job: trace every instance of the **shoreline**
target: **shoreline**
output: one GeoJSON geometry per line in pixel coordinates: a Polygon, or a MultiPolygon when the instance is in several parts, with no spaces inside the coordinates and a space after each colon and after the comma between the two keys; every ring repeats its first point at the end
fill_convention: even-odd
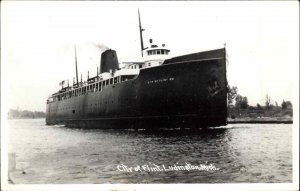
{"type": "MultiPolygon", "coordinates": [[[[270,117],[252,118],[248,117],[242,118],[235,118],[233,119],[228,117],[227,120],[227,124],[236,124],[240,123],[242,124],[246,123],[259,124],[293,124],[293,118],[291,117],[270,117]]],[[[14,120],[31,119],[45,119],[45,117],[39,117],[37,118],[10,118],[7,120],[14,120]]]]}
{"type": "Polygon", "coordinates": [[[247,117],[249,118],[237,118],[233,119],[231,118],[227,118],[227,123],[230,124],[246,123],[267,124],[293,124],[293,118],[291,117],[288,118],[284,117],[267,117],[257,118],[253,118],[247,117]]]}

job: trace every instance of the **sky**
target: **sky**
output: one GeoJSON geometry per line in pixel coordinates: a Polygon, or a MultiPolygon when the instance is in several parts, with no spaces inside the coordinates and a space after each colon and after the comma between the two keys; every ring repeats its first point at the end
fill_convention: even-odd
{"type": "Polygon", "coordinates": [[[96,1],[66,1],[62,2],[46,1],[23,2],[19,1],[11,2],[3,1],[1,5],[1,103],[9,109],[14,109],[38,111],[45,111],[47,97],[60,89],[59,82],[66,80],[72,84],[75,73],[74,47],[76,44],[79,79],[81,74],[86,81],[87,71],[92,76],[96,75],[100,60],[101,51],[97,46],[104,45],[117,51],[119,62],[134,61],[141,61],[138,21],[138,8],[140,9],[142,25],[144,29],[144,43],[147,44],[151,37],[156,44],[165,44],[171,51],[171,56],[178,56],[190,53],[222,48],[225,43],[228,56],[227,77],[229,85],[238,87],[238,93],[247,97],[250,105],[263,104],[266,94],[270,96],[273,103],[281,104],[282,100],[297,100],[299,84],[299,5],[297,1],[269,1],[263,2],[248,1],[244,2],[236,1],[227,2],[223,1],[214,2],[192,1],[141,2],[117,1],[104,2],[96,1]]]}

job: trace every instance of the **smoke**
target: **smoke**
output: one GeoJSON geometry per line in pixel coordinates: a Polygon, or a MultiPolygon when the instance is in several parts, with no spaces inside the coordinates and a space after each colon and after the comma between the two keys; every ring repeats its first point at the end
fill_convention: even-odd
{"type": "Polygon", "coordinates": [[[94,46],[98,48],[101,52],[105,52],[106,50],[110,49],[110,48],[103,44],[99,44],[93,43],[94,46]]]}

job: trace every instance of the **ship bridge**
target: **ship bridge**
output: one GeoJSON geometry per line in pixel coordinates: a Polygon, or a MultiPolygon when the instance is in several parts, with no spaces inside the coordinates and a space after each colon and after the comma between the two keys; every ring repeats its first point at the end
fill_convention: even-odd
{"type": "Polygon", "coordinates": [[[132,70],[137,70],[145,68],[153,67],[161,65],[167,59],[171,58],[169,54],[170,52],[170,50],[165,47],[165,43],[160,46],[151,43],[153,42],[151,38],[150,40],[150,47],[145,48],[143,51],[143,62],[124,62],[122,63],[123,67],[122,66],[121,70],[127,69],[132,70]]]}
{"type": "Polygon", "coordinates": [[[163,44],[160,46],[151,43],[153,42],[151,38],[149,41],[150,43],[150,47],[145,49],[144,51],[145,53],[144,59],[144,63],[143,68],[153,67],[154,66],[158,66],[162,64],[166,59],[170,58],[169,54],[170,50],[165,47],[165,44],[163,44]]]}

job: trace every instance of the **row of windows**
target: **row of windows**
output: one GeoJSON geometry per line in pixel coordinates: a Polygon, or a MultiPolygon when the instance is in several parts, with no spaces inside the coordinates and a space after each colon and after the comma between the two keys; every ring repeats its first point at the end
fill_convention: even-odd
{"type": "Polygon", "coordinates": [[[133,78],[135,76],[133,75],[128,75],[124,76],[120,76],[102,81],[100,82],[94,83],[87,86],[82,87],[66,92],[53,97],[52,99],[48,100],[48,103],[54,101],[59,101],[70,98],[76,96],[85,95],[83,94],[91,93],[104,90],[103,89],[103,87],[121,82],[126,81],[133,78]]]}
{"type": "Polygon", "coordinates": [[[130,68],[133,69],[141,69],[142,67],[142,65],[138,65],[134,64],[135,65],[131,65],[130,68]]]}
{"type": "Polygon", "coordinates": [[[147,53],[149,55],[160,55],[161,54],[168,55],[168,52],[170,51],[162,49],[160,50],[148,50],[147,53]]]}
{"type": "MultiPolygon", "coordinates": [[[[132,69],[137,69],[137,68],[141,69],[142,67],[142,65],[133,65],[129,67],[132,69]]],[[[151,63],[148,63],[148,66],[151,66],[151,63]]]]}

